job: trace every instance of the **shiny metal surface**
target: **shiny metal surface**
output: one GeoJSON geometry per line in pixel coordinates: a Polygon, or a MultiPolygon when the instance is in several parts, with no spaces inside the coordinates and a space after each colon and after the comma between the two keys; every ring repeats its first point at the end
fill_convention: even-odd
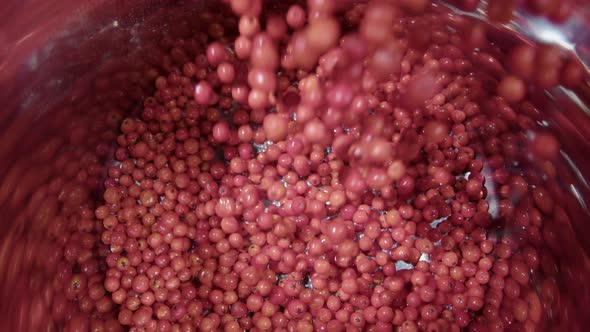
{"type": "MultiPolygon", "coordinates": [[[[101,130],[92,124],[114,110],[134,111],[132,100],[140,100],[149,87],[142,90],[124,90],[132,86],[129,81],[116,82],[116,72],[133,72],[142,68],[145,55],[166,31],[184,31],[178,23],[187,20],[191,29],[200,28],[194,17],[198,15],[196,1],[174,1],[142,0],[120,1],[108,0],[72,1],[4,0],[0,8],[0,184],[0,319],[6,331],[38,330],[31,320],[33,302],[49,284],[55,270],[44,266],[52,241],[46,237],[46,224],[54,211],[39,198],[55,178],[63,177],[64,170],[54,166],[55,154],[50,151],[53,146],[72,151],[91,149],[97,138],[92,136],[101,130]],[[116,89],[108,94],[96,84],[105,79],[116,89]]],[[[565,213],[546,225],[554,240],[546,246],[554,259],[548,263],[549,268],[558,270],[560,293],[559,311],[550,311],[546,330],[583,331],[590,323],[590,317],[587,313],[590,303],[590,229],[590,109],[590,86],[586,80],[586,85],[573,91],[562,87],[532,93],[545,127],[555,133],[562,143],[562,158],[557,166],[558,178],[545,185],[554,193],[565,213]]],[[[570,21],[560,26],[520,12],[511,24],[495,26],[500,38],[512,38],[555,43],[572,52],[588,67],[590,63],[590,7],[581,5],[570,21]]],[[[86,183],[86,189],[91,196],[99,191],[97,184],[86,183]]],[[[474,13],[460,13],[484,20],[483,6],[474,13]]],[[[531,166],[527,170],[542,178],[542,171],[531,166]]]]}
{"type": "MultiPolygon", "coordinates": [[[[134,89],[127,75],[145,66],[144,50],[154,46],[164,33],[179,27],[178,22],[189,16],[195,17],[199,7],[191,2],[188,9],[180,1],[130,1],[96,0],[83,2],[77,1],[10,1],[0,4],[0,124],[0,322],[4,331],[38,331],[48,329],[38,325],[39,317],[47,317],[47,309],[39,313],[34,305],[56,282],[54,278],[59,267],[53,257],[56,238],[48,235],[58,209],[62,212],[71,208],[64,206],[63,200],[47,193],[49,184],[57,179],[72,184],[77,181],[62,168],[56,167],[57,151],[70,151],[73,162],[87,152],[93,152],[100,134],[105,132],[105,127],[97,127],[96,123],[104,123],[106,117],[132,111],[140,103],[145,91],[134,89]]],[[[79,189],[94,198],[100,190],[98,181],[87,181],[79,189]]],[[[73,217],[70,210],[65,216],[73,217]]],[[[144,87],[146,92],[153,87],[144,87]]]]}
{"type": "MultiPolygon", "coordinates": [[[[590,7],[581,1],[575,8],[566,22],[560,24],[552,22],[546,18],[533,15],[522,7],[514,13],[512,21],[504,24],[496,23],[493,25],[501,29],[505,29],[517,34],[522,38],[526,38],[534,42],[539,42],[559,45],[563,50],[571,52],[576,55],[587,68],[590,66],[590,30],[588,30],[588,22],[590,18],[590,7]]],[[[481,1],[476,10],[472,12],[467,12],[456,8],[445,2],[444,3],[455,12],[484,21],[487,21],[486,9],[489,1],[481,1]]]]}

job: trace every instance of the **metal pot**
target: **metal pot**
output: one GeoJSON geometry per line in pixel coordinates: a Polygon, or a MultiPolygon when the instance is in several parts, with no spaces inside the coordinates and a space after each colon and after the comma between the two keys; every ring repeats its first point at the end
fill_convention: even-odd
{"type": "MultiPolygon", "coordinates": [[[[75,161],[101,164],[105,159],[86,161],[84,152],[110,148],[96,145],[103,128],[95,124],[99,118],[111,117],[115,123],[123,111],[132,112],[150,90],[149,86],[136,86],[143,79],[136,74],[149,59],[145,57],[160,40],[163,32],[181,36],[191,29],[209,29],[204,1],[129,0],[125,1],[104,0],[74,1],[4,0],[0,10],[0,214],[0,320],[5,331],[50,331],[60,327],[51,318],[52,303],[50,290],[61,270],[56,258],[63,253],[52,250],[61,239],[54,237],[56,218],[69,218],[78,206],[64,206],[64,195],[81,195],[80,201],[96,199],[100,190],[101,168],[94,174],[79,174],[75,161]],[[67,184],[78,178],[80,186],[56,192],[56,188],[67,184]]],[[[590,322],[588,311],[590,304],[590,210],[590,158],[590,85],[587,80],[584,85],[572,90],[562,87],[533,92],[532,98],[540,111],[540,124],[559,138],[562,147],[560,160],[555,164],[555,178],[537,168],[534,176],[547,183],[563,213],[548,218],[544,227],[543,268],[549,273],[539,277],[539,290],[544,279],[551,278],[559,290],[552,300],[542,303],[546,314],[544,330],[584,331],[590,322]]],[[[577,56],[584,65],[590,65],[590,7],[580,4],[566,24],[556,25],[519,11],[512,23],[504,25],[492,24],[493,36],[500,42],[517,39],[555,43],[577,56]]],[[[486,21],[482,5],[477,11],[468,13],[453,9],[458,13],[486,21]]]]}

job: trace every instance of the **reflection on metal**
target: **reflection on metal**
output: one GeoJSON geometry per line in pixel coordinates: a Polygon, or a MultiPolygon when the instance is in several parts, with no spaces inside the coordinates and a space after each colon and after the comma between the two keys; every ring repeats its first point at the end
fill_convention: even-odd
{"type": "Polygon", "coordinates": [[[570,185],[570,189],[571,193],[575,196],[577,200],[587,213],[588,212],[589,212],[587,205],[582,196],[575,185],[571,184],[573,185],[570,185]]]}
{"type": "Polygon", "coordinates": [[[400,271],[401,270],[409,270],[414,269],[414,266],[411,264],[404,261],[398,261],[395,263],[396,269],[396,270],[400,271]]]}
{"type": "Polygon", "coordinates": [[[571,158],[565,151],[561,151],[562,156],[576,176],[580,183],[584,185],[584,187],[588,190],[590,190],[590,186],[586,179],[584,175],[577,166],[571,158]]]}
{"type": "Polygon", "coordinates": [[[564,87],[558,87],[557,90],[565,95],[567,99],[574,103],[580,109],[587,115],[590,116],[590,107],[584,103],[576,93],[571,90],[564,87]]]}
{"type": "Polygon", "coordinates": [[[439,224],[445,220],[449,219],[447,218],[449,217],[442,217],[444,218],[440,218],[435,220],[430,224],[431,228],[436,228],[439,224]]]}
{"type": "MultiPolygon", "coordinates": [[[[563,24],[555,24],[544,18],[540,18],[530,14],[524,10],[520,10],[516,12],[511,22],[504,24],[494,23],[493,26],[509,30],[528,38],[535,42],[555,44],[559,46],[563,49],[571,52],[579,59],[586,68],[586,70],[590,70],[590,31],[587,18],[590,14],[590,8],[582,6],[579,10],[574,10],[569,20],[563,24]]],[[[486,21],[487,17],[485,10],[488,1],[480,1],[478,8],[472,12],[467,12],[456,8],[444,0],[442,4],[459,14],[475,18],[486,21]]]]}
{"type": "Polygon", "coordinates": [[[569,51],[575,51],[575,44],[569,40],[561,30],[554,25],[550,23],[545,19],[535,18],[530,18],[527,20],[529,29],[528,28],[529,35],[533,37],[537,40],[541,42],[555,44],[559,45],[560,47],[569,51]]]}
{"type": "Polygon", "coordinates": [[[422,253],[419,259],[419,261],[425,261],[429,263],[431,262],[429,254],[425,253],[422,253]]]}

